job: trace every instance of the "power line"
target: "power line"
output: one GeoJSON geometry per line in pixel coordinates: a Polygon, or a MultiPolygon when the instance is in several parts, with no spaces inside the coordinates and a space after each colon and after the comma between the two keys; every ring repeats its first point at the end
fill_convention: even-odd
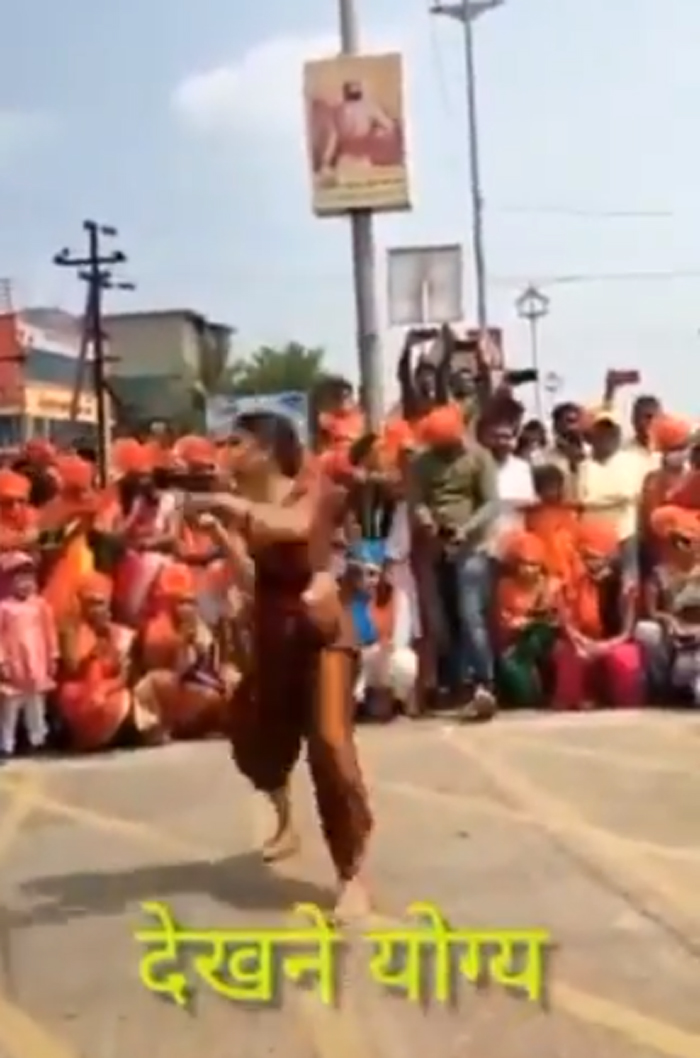
{"type": "Polygon", "coordinates": [[[525,283],[533,282],[537,285],[545,287],[569,285],[577,285],[612,282],[663,281],[673,281],[700,278],[700,268],[695,269],[660,271],[636,271],[613,273],[598,273],[561,275],[548,277],[544,276],[534,279],[521,276],[504,277],[491,277],[490,282],[497,286],[521,286],[525,283]]]}
{"type": "Polygon", "coordinates": [[[675,215],[672,211],[656,210],[596,209],[581,207],[543,206],[507,206],[489,205],[489,212],[508,215],[554,216],[589,219],[672,219],[675,215]]]}

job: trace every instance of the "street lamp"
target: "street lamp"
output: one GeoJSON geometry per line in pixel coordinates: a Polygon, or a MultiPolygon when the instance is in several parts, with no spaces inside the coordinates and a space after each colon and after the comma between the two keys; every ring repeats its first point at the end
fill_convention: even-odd
{"type": "Polygon", "coordinates": [[[550,301],[541,291],[534,286],[530,284],[516,300],[516,310],[519,317],[527,321],[529,325],[530,341],[530,357],[531,367],[537,372],[536,391],[536,406],[538,419],[543,419],[542,381],[539,376],[539,323],[549,313],[550,301]]]}
{"type": "Polygon", "coordinates": [[[481,15],[504,4],[506,0],[459,0],[451,3],[435,2],[431,8],[431,14],[444,15],[462,23],[464,28],[464,38],[470,178],[470,192],[472,212],[472,244],[477,300],[477,320],[480,330],[486,330],[489,324],[487,302],[486,264],[484,240],[484,202],[482,193],[479,146],[478,111],[474,46],[473,22],[481,15]]]}

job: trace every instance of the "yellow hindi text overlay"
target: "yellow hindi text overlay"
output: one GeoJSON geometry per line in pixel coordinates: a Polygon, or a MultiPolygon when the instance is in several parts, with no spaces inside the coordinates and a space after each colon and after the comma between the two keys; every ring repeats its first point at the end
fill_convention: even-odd
{"type": "MultiPolygon", "coordinates": [[[[141,907],[153,920],[152,926],[136,931],[134,939],[144,946],[139,968],[144,988],[186,1007],[197,991],[196,978],[229,1001],[271,1006],[277,999],[284,980],[312,983],[323,1004],[334,1005],[338,998],[339,963],[344,937],[331,921],[315,904],[298,904],[293,911],[300,925],[288,927],[197,929],[177,925],[169,907],[163,902],[146,902],[141,907]]],[[[433,903],[415,903],[407,909],[413,923],[366,931],[361,938],[369,945],[368,970],[374,982],[418,1004],[451,1003],[457,998],[460,981],[465,980],[473,985],[495,983],[524,995],[530,1001],[541,1004],[546,998],[547,957],[553,943],[550,933],[542,929],[453,929],[433,903]]]]}

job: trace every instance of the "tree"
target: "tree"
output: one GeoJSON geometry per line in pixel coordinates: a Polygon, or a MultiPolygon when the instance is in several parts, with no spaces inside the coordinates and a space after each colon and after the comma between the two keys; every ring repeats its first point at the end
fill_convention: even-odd
{"type": "Polygon", "coordinates": [[[324,350],[320,347],[308,347],[292,340],[281,348],[263,345],[244,360],[236,362],[229,371],[226,380],[222,380],[222,391],[240,396],[262,395],[288,391],[301,392],[310,392],[326,377],[323,368],[324,350]]]}

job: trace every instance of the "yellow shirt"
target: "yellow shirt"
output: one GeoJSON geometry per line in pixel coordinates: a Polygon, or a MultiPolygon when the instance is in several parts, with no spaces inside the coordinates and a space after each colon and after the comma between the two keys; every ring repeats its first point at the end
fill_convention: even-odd
{"type": "Polygon", "coordinates": [[[636,454],[621,450],[604,462],[588,457],[582,462],[579,473],[579,500],[587,510],[584,515],[589,514],[591,518],[602,519],[613,523],[620,542],[627,540],[636,533],[638,501],[642,483],[639,472],[639,461],[636,454]]]}

